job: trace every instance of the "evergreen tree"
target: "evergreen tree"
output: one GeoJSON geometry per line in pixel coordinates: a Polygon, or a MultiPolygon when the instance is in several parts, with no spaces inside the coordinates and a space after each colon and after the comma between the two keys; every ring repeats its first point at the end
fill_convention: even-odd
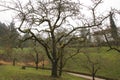
{"type": "Polygon", "coordinates": [[[113,14],[114,13],[110,12],[110,23],[111,31],[111,35],[115,41],[117,41],[119,36],[118,37],[118,33],[116,25],[113,19],[113,14]]]}
{"type": "Polygon", "coordinates": [[[19,34],[16,29],[15,26],[16,25],[12,22],[13,23],[9,23],[11,24],[7,26],[6,24],[0,22],[0,46],[3,47],[9,47],[7,46],[12,47],[16,47],[18,43],[19,34]]]}

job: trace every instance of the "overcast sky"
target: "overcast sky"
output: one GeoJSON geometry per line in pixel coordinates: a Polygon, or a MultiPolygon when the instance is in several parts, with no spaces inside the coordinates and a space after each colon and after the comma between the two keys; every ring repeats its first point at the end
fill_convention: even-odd
{"type": "MultiPolygon", "coordinates": [[[[120,10],[120,0],[103,0],[105,2],[101,4],[101,7],[99,8],[100,11],[109,11],[111,8],[115,8],[117,9],[120,10]]],[[[0,21],[5,23],[10,23],[12,21],[12,17],[14,17],[14,14],[13,15],[11,11],[6,11],[6,12],[0,12],[0,21]]],[[[80,1],[83,1],[81,3],[84,3],[85,5],[90,5],[90,0],[80,0],[80,1]]],[[[20,0],[20,1],[24,1],[24,2],[28,0],[20,0]]],[[[6,1],[9,1],[9,0],[6,0],[6,1]]],[[[1,9],[1,7],[0,8],[1,9]]],[[[5,0],[4,0],[5,1],[5,0]]]]}

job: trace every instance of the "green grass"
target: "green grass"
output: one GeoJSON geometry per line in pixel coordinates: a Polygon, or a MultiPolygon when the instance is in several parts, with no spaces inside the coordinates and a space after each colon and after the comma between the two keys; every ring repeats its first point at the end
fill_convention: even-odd
{"type": "Polygon", "coordinates": [[[0,54],[4,53],[4,52],[1,48],[0,50],[0,54]]]}
{"type": "MultiPolygon", "coordinates": [[[[83,49],[85,48],[81,49],[80,48],[81,52],[86,51],[86,53],[88,53],[91,57],[93,59],[98,57],[99,56],[103,57],[101,58],[102,64],[103,65],[99,71],[98,70],[97,75],[104,76],[104,77],[120,79],[120,53],[119,53],[116,51],[112,50],[108,52],[106,51],[110,48],[106,47],[97,48],[95,47],[90,47],[92,48],[83,49]]],[[[16,73],[20,75],[17,75],[18,78],[22,76],[22,79],[20,80],[25,80],[23,79],[27,77],[26,76],[30,78],[30,79],[27,80],[29,80],[34,76],[31,75],[34,75],[36,79],[34,80],[41,80],[37,78],[41,78],[43,76],[48,76],[44,78],[49,78],[50,72],[47,71],[46,74],[42,72],[46,72],[44,71],[40,71],[42,70],[37,71],[33,69],[29,69],[29,68],[26,70],[21,70],[20,67],[15,67],[13,70],[12,67],[11,66],[10,71],[8,70],[8,72],[6,71],[8,68],[4,71],[5,67],[2,69],[1,70],[2,65],[0,68],[0,76],[3,76],[5,77],[5,75],[10,74],[10,79],[12,75],[14,78],[16,75],[16,73]],[[10,73],[13,71],[13,72],[11,75],[10,73]],[[17,70],[14,71],[14,69],[15,69],[17,70]],[[22,74],[25,73],[24,75],[22,74]]],[[[77,55],[68,61],[65,67],[65,69],[74,71],[86,73],[90,73],[89,71],[82,66],[80,65],[83,64],[86,59],[85,60],[85,55],[82,53],[81,53],[77,55]]],[[[27,48],[24,48],[23,50],[19,49],[15,49],[17,54],[22,53],[24,54],[25,52],[26,54],[30,52],[29,50],[31,49],[27,48]]],[[[66,74],[62,77],[66,80],[78,80],[74,78],[78,78],[76,77],[72,78],[73,76],[71,77],[70,75],[66,75],[66,74]]],[[[69,49],[69,52],[73,51],[72,52],[76,51],[74,49],[74,48],[69,49]]],[[[44,53],[45,52],[40,50],[43,55],[44,53]]],[[[50,67],[50,64],[48,64],[47,67],[50,67]]],[[[0,79],[1,80],[7,80],[7,79],[0,79]]],[[[0,52],[2,53],[2,49],[0,52]]],[[[77,79],[80,80],[80,78],[77,79]]],[[[13,79],[16,80],[18,79],[13,79]]],[[[61,78],[60,80],[62,80],[61,78]]],[[[0,77],[1,78],[3,77],[1,77],[0,77]]]]}
{"type": "Polygon", "coordinates": [[[40,70],[42,69],[37,70],[33,68],[26,68],[26,70],[21,69],[21,67],[17,66],[13,67],[15,66],[2,65],[1,67],[0,65],[0,80],[87,80],[85,79],[84,79],[77,77],[69,75],[65,73],[64,74],[62,77],[63,78],[54,79],[56,78],[51,78],[50,75],[50,71],[44,70],[40,70]]]}
{"type": "MultiPolygon", "coordinates": [[[[106,47],[103,47],[99,48],[91,48],[85,49],[85,50],[87,53],[91,58],[93,60],[98,59],[99,55],[101,58],[100,60],[102,65],[101,68],[97,73],[97,75],[106,77],[116,79],[120,79],[120,53],[117,53],[119,52],[113,50],[108,52],[107,53],[108,48],[106,47]]],[[[82,66],[82,64],[84,64],[86,59],[85,55],[82,53],[81,53],[77,55],[70,60],[68,62],[65,68],[66,69],[73,70],[79,72],[87,73],[91,74],[90,73],[87,69],[82,66]]],[[[82,49],[83,51],[84,51],[84,49],[82,49]]]]}

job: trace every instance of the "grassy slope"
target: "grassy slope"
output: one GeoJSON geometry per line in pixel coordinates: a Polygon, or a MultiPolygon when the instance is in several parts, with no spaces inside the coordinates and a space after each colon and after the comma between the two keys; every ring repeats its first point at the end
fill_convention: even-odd
{"type": "MultiPolygon", "coordinates": [[[[109,50],[105,47],[103,47],[99,49],[95,48],[91,48],[87,49],[87,53],[92,57],[90,58],[98,58],[98,56],[101,56],[102,67],[101,68],[98,72],[97,75],[104,76],[109,78],[113,78],[120,79],[120,55],[119,53],[115,51],[111,51],[107,52],[106,50],[109,50]]],[[[83,53],[81,53],[79,54],[70,60],[69,61],[66,66],[66,69],[70,68],[69,69],[69,70],[73,70],[79,72],[77,71],[81,72],[88,73],[90,72],[82,66],[80,65],[85,63],[84,62],[84,61],[86,57],[85,56],[83,53]]]]}
{"type": "Polygon", "coordinates": [[[7,66],[3,65],[5,66],[1,65],[0,68],[0,80],[85,80],[85,79],[80,78],[69,75],[64,73],[64,76],[63,77],[58,79],[54,79],[49,76],[50,75],[50,71],[42,70],[38,69],[40,70],[36,70],[32,68],[27,68],[26,70],[22,70],[21,67],[17,67],[19,66],[15,67],[6,65],[7,66]]]}

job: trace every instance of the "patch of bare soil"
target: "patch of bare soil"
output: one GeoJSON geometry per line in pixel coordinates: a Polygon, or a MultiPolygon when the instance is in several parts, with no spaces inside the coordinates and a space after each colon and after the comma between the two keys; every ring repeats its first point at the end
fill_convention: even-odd
{"type": "Polygon", "coordinates": [[[0,61],[0,65],[10,65],[11,63],[12,62],[8,62],[1,60],[0,61]]]}
{"type": "MultiPolygon", "coordinates": [[[[26,62],[28,63],[20,62],[16,62],[16,65],[23,66],[35,66],[35,62],[26,62]]],[[[12,65],[12,62],[8,62],[6,61],[0,60],[0,65],[12,65]]],[[[42,66],[44,63],[44,65],[48,65],[50,63],[47,61],[43,61],[45,62],[42,61],[40,62],[39,62],[38,66],[42,66]]]]}

